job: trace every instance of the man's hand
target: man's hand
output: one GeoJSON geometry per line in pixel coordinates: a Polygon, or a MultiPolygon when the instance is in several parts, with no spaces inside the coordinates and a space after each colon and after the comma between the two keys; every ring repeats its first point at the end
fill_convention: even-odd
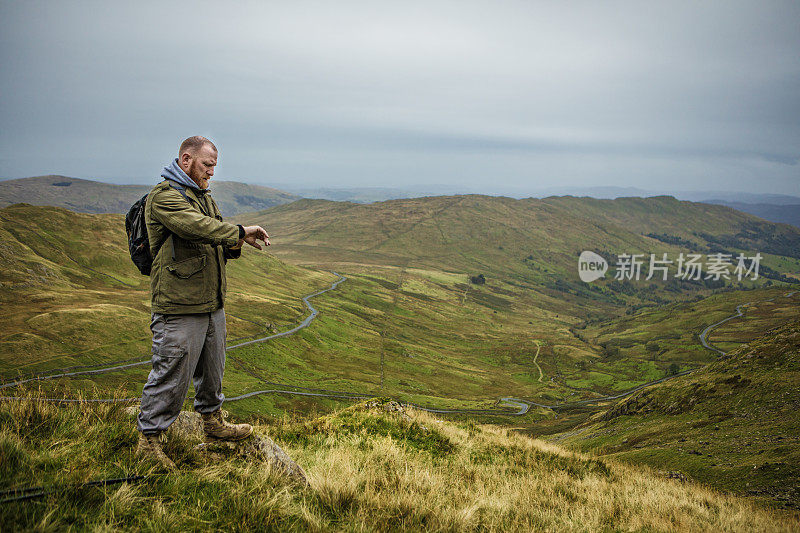
{"type": "Polygon", "coordinates": [[[269,236],[263,228],[259,226],[243,226],[245,233],[245,237],[230,249],[239,249],[245,242],[250,245],[262,251],[262,246],[256,241],[260,240],[264,242],[266,246],[270,246],[269,236]]]}

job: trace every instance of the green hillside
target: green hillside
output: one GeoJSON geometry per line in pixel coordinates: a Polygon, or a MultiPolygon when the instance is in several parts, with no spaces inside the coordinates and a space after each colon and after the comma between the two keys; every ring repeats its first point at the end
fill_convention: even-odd
{"type": "MultiPolygon", "coordinates": [[[[538,356],[547,371],[561,358],[591,353],[593,348],[574,338],[568,328],[577,319],[534,306],[534,299],[516,301],[509,285],[469,286],[462,274],[409,269],[350,275],[338,289],[313,301],[321,313],[312,326],[290,337],[239,348],[230,353],[224,392],[231,397],[271,388],[278,382],[282,389],[304,387],[362,394],[385,394],[437,408],[498,408],[499,397],[543,394],[556,400],[568,392],[532,373],[531,361],[538,356]]],[[[8,384],[36,373],[73,373],[73,367],[107,368],[130,360],[146,362],[149,344],[147,279],[139,275],[127,256],[121,216],[76,214],[62,209],[17,205],[0,210],[0,234],[4,240],[0,318],[4,326],[0,342],[0,369],[8,384]]],[[[229,263],[228,344],[289,329],[307,315],[300,297],[330,286],[337,276],[285,264],[270,255],[246,249],[243,259],[229,263]]],[[[124,390],[131,396],[139,394],[148,368],[144,365],[101,374],[75,374],[40,382],[50,390],[124,390]]],[[[342,400],[271,395],[258,395],[233,404],[239,412],[278,413],[287,408],[328,408],[342,400]]],[[[545,416],[534,408],[529,415],[535,419],[545,416]]]]}
{"type": "MultiPolygon", "coordinates": [[[[712,289],[703,285],[672,296],[695,310],[675,313],[675,319],[651,321],[676,330],[658,351],[672,350],[656,355],[646,346],[660,335],[654,326],[647,326],[650,336],[637,334],[620,346],[594,331],[600,316],[640,317],[669,291],[641,291],[627,294],[606,286],[599,292],[586,289],[586,284],[558,286],[556,272],[566,269],[555,252],[535,264],[541,275],[524,261],[502,263],[502,257],[480,256],[483,250],[464,240],[426,244],[411,252],[394,241],[421,237],[432,223],[455,232],[464,225],[438,215],[426,218],[406,207],[387,230],[393,237],[380,242],[363,223],[340,248],[291,244],[291,238],[278,232],[268,254],[248,250],[243,259],[229,263],[229,334],[231,339],[287,330],[308,314],[300,297],[328,286],[338,278],[332,273],[293,266],[272,256],[292,257],[300,247],[321,267],[335,267],[349,278],[335,290],[317,298],[314,305],[322,312],[312,326],[288,337],[238,348],[230,356],[228,397],[264,390],[269,383],[361,394],[383,394],[437,408],[507,409],[499,398],[514,397],[545,405],[602,398],[669,375],[676,364],[681,371],[711,361],[716,354],[699,346],[697,336],[713,317],[732,312],[740,296],[754,298],[781,294],[778,286],[712,295],[712,289]],[[482,261],[488,280],[483,286],[469,283],[468,261],[482,261]],[[462,258],[464,270],[442,268],[440,252],[462,258]],[[362,251],[364,241],[394,249],[390,253],[362,251]],[[356,253],[373,265],[332,259],[356,253]],[[416,231],[400,231],[410,224],[416,224],[416,231]],[[421,219],[402,223],[403,216],[421,219]],[[649,304],[640,312],[630,310],[649,304]]],[[[4,378],[74,366],[101,365],[146,356],[149,341],[146,280],[129,263],[120,215],[81,215],[58,209],[18,205],[0,210],[0,232],[4,237],[2,283],[4,336],[0,339],[0,366],[4,378]],[[125,329],[106,327],[110,323],[126,323],[125,329]]],[[[122,387],[137,395],[146,367],[136,367],[94,376],[69,376],[46,382],[85,389],[122,387]]],[[[240,412],[277,412],[286,407],[332,406],[335,400],[257,395],[237,403],[240,412]]],[[[476,201],[475,226],[500,229],[499,213],[517,200],[466,197],[467,207],[476,201]]],[[[329,202],[299,202],[266,212],[299,211],[322,235],[335,235],[333,214],[311,217],[302,206],[329,210],[329,202]]],[[[504,254],[514,246],[527,250],[536,241],[521,230],[490,253],[504,254]]],[[[798,316],[789,312],[767,314],[749,336],[798,316]]],[[[550,410],[532,407],[519,423],[537,426],[542,419],[556,420],[550,410]]],[[[565,225],[559,235],[578,246],[585,237],[565,225]]],[[[386,210],[393,202],[371,206],[342,206],[342,218],[349,220],[348,209],[386,210]]],[[[644,239],[633,232],[609,225],[621,241],[644,239]]],[[[461,198],[429,198],[417,205],[438,207],[461,198]]],[[[526,216],[557,223],[547,207],[542,215],[527,209],[526,216]]],[[[525,220],[508,211],[505,225],[525,226],[525,220]]],[[[305,242],[321,239],[313,234],[305,242]]]]}
{"type": "MultiPolygon", "coordinates": [[[[261,221],[275,238],[267,253],[246,249],[241,260],[229,262],[228,361],[223,389],[232,413],[244,417],[332,411],[362,396],[384,396],[440,411],[453,420],[495,421],[535,435],[550,435],[573,429],[635,388],[714,361],[718,353],[701,345],[699,335],[709,326],[735,313],[737,305],[754,302],[741,317],[715,327],[707,340],[727,351],[757,338],[771,328],[800,319],[800,307],[792,285],[771,278],[740,284],[626,284],[608,280],[590,285],[576,280],[576,258],[582,248],[641,246],[640,250],[682,250],[681,246],[642,235],[657,229],[643,208],[634,220],[602,220],[593,225],[579,215],[581,200],[524,201],[483,197],[450,197],[388,202],[368,206],[304,200],[258,213],[229,218],[234,222],[261,221]],[[245,345],[240,344],[294,328],[310,313],[301,298],[330,287],[339,278],[334,269],[347,280],[311,300],[320,315],[294,334],[245,345]],[[485,274],[485,284],[469,282],[478,273],[485,274]],[[493,246],[482,245],[491,233],[493,246]]],[[[138,396],[147,374],[150,341],[147,279],[137,272],[128,258],[121,214],[79,214],[64,209],[17,204],[0,210],[0,371],[2,396],[37,387],[53,398],[74,394],[138,396]]],[[[714,222],[697,223],[698,232],[706,245],[737,236],[754,218],[720,207],[714,222]]],[[[766,247],[794,241],[797,231],[774,225],[750,237],[766,247]]],[[[775,272],[797,275],[800,271],[793,256],[764,254],[775,272]]],[[[675,218],[692,216],[692,210],[716,207],[658,198],[651,201],[674,203],[675,218]]],[[[630,205],[611,203],[609,209],[633,217],[630,205]]]]}
{"type": "Polygon", "coordinates": [[[0,482],[4,499],[45,493],[31,499],[0,504],[0,519],[7,530],[82,530],[349,531],[789,531],[800,527],[797,515],[759,508],[749,501],[716,492],[700,485],[667,478],[664,472],[635,468],[617,462],[574,452],[494,426],[445,422],[425,413],[378,401],[362,403],[320,418],[263,420],[254,427],[257,434],[269,435],[307,471],[308,486],[291,483],[257,456],[216,453],[197,448],[201,439],[172,431],[166,450],[178,462],[179,471],[166,476],[138,460],[132,452],[137,438],[132,418],[120,404],[83,403],[63,406],[40,402],[35,395],[25,400],[0,403],[0,482]],[[132,477],[132,482],[87,487],[85,483],[132,477]]]}
{"type": "MultiPolygon", "coordinates": [[[[694,480],[710,484],[718,488],[758,497],[789,508],[800,509],[800,413],[798,402],[800,386],[800,320],[795,319],[737,347],[727,356],[694,373],[644,390],[597,415],[587,424],[555,438],[586,450],[592,450],[607,456],[678,472],[694,480]]],[[[742,335],[741,330],[728,329],[717,336],[721,340],[733,333],[742,335]]]]}
{"type": "MultiPolygon", "coordinates": [[[[109,363],[126,359],[148,357],[150,343],[149,318],[149,278],[142,276],[129,259],[123,216],[104,214],[79,214],[64,209],[17,204],[0,210],[0,322],[3,326],[0,336],[0,371],[5,376],[80,365],[109,363]]],[[[316,272],[283,263],[267,254],[256,254],[254,250],[228,265],[229,279],[227,308],[229,338],[234,339],[293,324],[303,316],[305,310],[297,295],[309,293],[335,280],[336,276],[326,272],[316,272]]]]}
{"type": "MultiPolygon", "coordinates": [[[[560,288],[572,294],[588,291],[577,277],[577,258],[582,250],[593,250],[612,260],[620,254],[668,252],[674,259],[680,251],[706,254],[721,249],[790,257],[788,264],[771,257],[762,263],[782,274],[800,274],[800,229],[784,224],[773,224],[726,207],[675,200],[671,197],[623,198],[612,200],[566,197],[517,200],[509,198],[471,195],[394,200],[367,205],[319,200],[302,200],[244,216],[245,220],[270,228],[279,246],[276,253],[295,262],[338,266],[377,265],[404,266],[470,272],[485,271],[519,283],[560,288]]],[[[596,286],[603,287],[609,284],[607,279],[596,286]]]]}
{"type": "Polygon", "coordinates": [[[243,216],[247,222],[263,224],[274,238],[276,255],[293,263],[353,272],[422,270],[461,274],[465,279],[482,273],[488,281],[485,290],[494,291],[498,297],[534,306],[561,317],[576,317],[592,320],[678,301],[686,301],[708,296],[712,291],[723,287],[747,289],[782,282],[796,282],[800,277],[800,230],[789,225],[773,224],[726,207],[678,201],[671,197],[627,198],[612,200],[566,197],[521,200],[473,195],[395,200],[366,205],[318,200],[304,200],[243,216]],[[665,252],[675,262],[681,253],[713,254],[723,250],[729,254],[762,255],[759,281],[677,280],[675,264],[671,265],[669,280],[646,280],[647,263],[639,280],[612,280],[618,255],[642,253],[648,262],[651,253],[660,258],[665,252]],[[607,259],[612,267],[605,278],[588,285],[578,278],[577,258],[583,250],[595,251],[607,259]]]}
{"type": "MultiPolygon", "coordinates": [[[[55,206],[86,213],[127,213],[131,205],[149,191],[152,186],[146,185],[120,185],[54,175],[0,181],[0,207],[21,203],[43,206],[55,206]]],[[[213,179],[210,186],[216,202],[224,216],[231,216],[250,211],[255,211],[294,201],[300,197],[273,188],[232,181],[220,181],[213,179]]],[[[161,179],[154,175],[153,184],[161,179]]]]}
{"type": "MultiPolygon", "coordinates": [[[[285,388],[321,388],[360,394],[386,393],[435,407],[495,408],[500,396],[530,394],[530,360],[538,349],[531,335],[540,340],[543,355],[558,345],[560,350],[581,349],[566,327],[574,318],[559,319],[556,330],[549,327],[556,315],[531,306],[523,306],[502,295],[503,287],[470,288],[461,275],[412,270],[352,275],[338,289],[314,301],[321,313],[312,326],[293,336],[240,348],[230,354],[225,393],[231,397],[265,389],[270,383],[280,383],[285,388]]],[[[128,361],[146,361],[149,348],[147,279],[138,274],[127,256],[121,216],[76,214],[62,209],[17,205],[0,210],[2,306],[0,317],[4,327],[0,342],[0,370],[8,383],[38,373],[71,373],[74,367],[104,368],[128,361]]],[[[308,314],[300,298],[328,286],[338,278],[329,272],[311,270],[286,264],[267,254],[246,249],[243,259],[229,262],[228,328],[230,344],[289,329],[308,314]]],[[[130,395],[138,394],[148,371],[145,365],[94,375],[78,374],[40,382],[52,390],[111,390],[121,387],[130,395]]],[[[261,395],[234,404],[240,412],[278,413],[284,408],[330,408],[335,399],[261,395]]],[[[536,382],[543,391],[553,387],[548,382],[536,382]]]]}

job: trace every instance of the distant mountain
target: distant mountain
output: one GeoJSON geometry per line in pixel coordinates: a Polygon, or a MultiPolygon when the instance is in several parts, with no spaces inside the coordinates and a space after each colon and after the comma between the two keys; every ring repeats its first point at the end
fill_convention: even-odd
{"type": "MultiPolygon", "coordinates": [[[[566,187],[552,188],[536,191],[530,191],[534,197],[556,196],[560,195],[583,196],[606,199],[612,199],[626,197],[650,197],[668,195],[686,201],[712,203],[734,203],[757,204],[786,205],[795,205],[800,204],[800,197],[780,194],[758,194],[741,192],[713,191],[646,190],[633,187],[622,187],[604,186],[602,187],[566,187]]],[[[521,195],[512,194],[512,196],[521,197],[521,195]]]]}
{"type": "Polygon", "coordinates": [[[728,193],[716,191],[709,191],[700,193],[686,193],[680,197],[687,200],[710,203],[727,202],[732,203],[755,204],[786,205],[800,205],[800,197],[796,196],[777,194],[728,193]]]}
{"type": "MultiPolygon", "coordinates": [[[[601,186],[565,186],[547,187],[513,186],[492,183],[488,183],[479,188],[463,185],[431,184],[412,184],[395,187],[367,186],[316,187],[311,185],[300,187],[290,183],[271,184],[280,189],[305,198],[366,203],[398,199],[434,196],[446,196],[475,194],[516,198],[543,198],[551,196],[565,196],[588,197],[603,199],[613,199],[627,197],[639,197],[643,198],[668,195],[681,200],[697,202],[732,204],[737,203],[793,206],[800,205],[800,197],[783,194],[761,194],[712,190],[694,191],[644,189],[635,187],[601,186]]],[[[784,220],[772,220],[780,223],[784,220]]]]}
{"type": "Polygon", "coordinates": [[[732,202],[715,199],[705,201],[704,202],[721,205],[725,205],[734,209],[752,214],[773,222],[777,222],[790,224],[800,228],[800,202],[794,205],[788,204],[783,205],[781,204],[757,203],[755,204],[739,202],[732,202]]]}
{"type": "Polygon", "coordinates": [[[304,198],[319,199],[337,201],[346,201],[360,203],[368,203],[393,199],[407,198],[416,195],[407,190],[379,187],[330,188],[292,188],[290,187],[286,189],[304,198]]]}
{"type": "MultiPolygon", "coordinates": [[[[800,256],[800,230],[791,226],[774,224],[725,206],[680,201],[668,196],[606,200],[568,196],[518,200],[505,197],[469,195],[428,197],[363,204],[306,199],[241,216],[248,223],[263,225],[274,237],[274,254],[303,264],[339,268],[343,265],[405,266],[485,275],[545,287],[561,294],[567,292],[593,298],[601,286],[624,292],[617,281],[608,279],[590,286],[578,279],[577,259],[583,250],[594,250],[613,264],[619,254],[670,252],[674,259],[680,251],[704,254],[740,250],[793,258],[786,262],[762,261],[762,275],[781,279],[783,274],[797,275],[800,256]]],[[[641,282],[642,297],[650,297],[648,283],[641,282]]],[[[657,291],[674,289],[670,285],[654,284],[657,291]]]]}
{"type": "MultiPolygon", "coordinates": [[[[152,185],[120,185],[54,175],[0,181],[0,208],[17,203],[25,203],[33,205],[62,207],[75,211],[87,213],[126,213],[132,204],[151,189],[152,185]]],[[[211,181],[212,194],[224,216],[232,216],[244,212],[260,210],[297,200],[299,197],[273,188],[231,181],[211,181]]]]}
{"type": "Polygon", "coordinates": [[[359,203],[370,203],[397,199],[416,198],[431,196],[447,196],[457,194],[495,194],[495,192],[480,191],[470,187],[432,184],[426,185],[412,185],[401,187],[362,186],[322,187],[307,186],[299,187],[293,184],[285,183],[276,183],[276,187],[304,198],[359,203]]]}
{"type": "MultiPolygon", "coordinates": [[[[791,224],[800,228],[800,197],[788,195],[774,194],[758,194],[738,192],[712,191],[686,191],[658,192],[629,187],[605,187],[573,188],[550,189],[550,195],[561,195],[586,196],[602,199],[613,199],[627,197],[640,197],[645,198],[668,194],[680,200],[728,206],[739,211],[755,215],[771,222],[791,224]]],[[[541,191],[534,197],[545,197],[545,192],[541,191]]]]}
{"type": "Polygon", "coordinates": [[[800,228],[800,197],[787,195],[713,191],[673,191],[661,192],[633,187],[600,186],[594,187],[560,187],[534,190],[526,187],[514,187],[494,188],[490,191],[478,191],[468,187],[439,185],[419,186],[411,186],[404,188],[370,187],[358,187],[296,188],[288,184],[280,187],[304,198],[360,203],[370,203],[392,200],[418,198],[430,196],[449,196],[459,194],[479,194],[488,192],[495,196],[499,195],[515,198],[544,198],[554,196],[564,196],[587,197],[599,199],[612,199],[634,197],[646,198],[665,195],[669,195],[681,200],[724,205],[762,218],[772,222],[791,224],[800,228]]]}

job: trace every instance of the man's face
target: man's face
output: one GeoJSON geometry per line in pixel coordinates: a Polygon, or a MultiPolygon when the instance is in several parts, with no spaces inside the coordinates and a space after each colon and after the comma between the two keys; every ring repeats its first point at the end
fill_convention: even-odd
{"type": "Polygon", "coordinates": [[[182,154],[180,160],[180,165],[190,178],[202,189],[208,188],[208,182],[214,173],[214,169],[217,164],[217,152],[208,145],[205,145],[193,154],[189,153],[182,154]]]}

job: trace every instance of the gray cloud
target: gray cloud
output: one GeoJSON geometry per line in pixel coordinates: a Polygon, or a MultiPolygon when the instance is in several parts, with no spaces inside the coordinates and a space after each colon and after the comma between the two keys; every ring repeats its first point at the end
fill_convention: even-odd
{"type": "Polygon", "coordinates": [[[674,187],[800,194],[800,55],[800,5],[795,2],[378,2],[206,3],[10,2],[0,0],[0,160],[5,178],[54,172],[117,181],[152,181],[183,138],[196,132],[212,137],[221,148],[219,178],[332,186],[436,183],[478,186],[609,185],[663,188],[665,180],[674,187]]]}

